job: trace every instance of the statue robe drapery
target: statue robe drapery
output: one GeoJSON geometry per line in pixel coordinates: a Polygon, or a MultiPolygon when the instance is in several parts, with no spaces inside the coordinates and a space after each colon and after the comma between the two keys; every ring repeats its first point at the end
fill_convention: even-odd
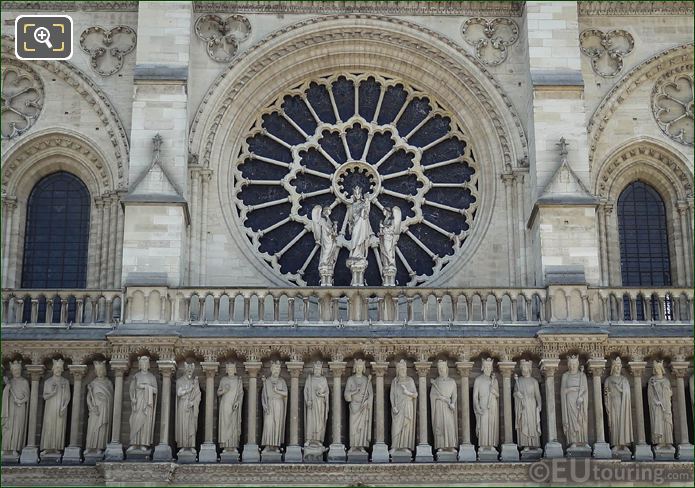
{"type": "Polygon", "coordinates": [[[392,424],[391,428],[392,440],[391,449],[407,449],[414,450],[415,446],[415,432],[416,418],[415,413],[417,392],[414,381],[411,377],[402,378],[395,377],[391,385],[390,394],[390,398],[392,409],[392,424]],[[408,390],[408,395],[403,389],[408,390]]]}
{"type": "Polygon", "coordinates": [[[279,377],[277,378],[270,377],[265,380],[262,391],[261,399],[264,412],[264,419],[262,441],[261,446],[279,447],[284,443],[285,429],[285,423],[287,399],[287,386],[285,380],[279,377]]]}
{"type": "Polygon", "coordinates": [[[131,381],[129,390],[132,410],[129,421],[130,425],[130,444],[136,446],[149,446],[153,444],[153,438],[155,418],[155,411],[157,404],[157,395],[158,389],[156,379],[152,373],[142,371],[135,374],[131,381]]]}
{"type": "Polygon", "coordinates": [[[608,417],[609,436],[611,446],[627,446],[633,442],[633,434],[630,385],[628,379],[623,376],[615,376],[611,375],[606,379],[604,383],[606,412],[608,417]]]}
{"type": "Polygon", "coordinates": [[[652,444],[660,445],[673,443],[672,391],[670,381],[666,376],[661,378],[653,377],[649,379],[648,392],[648,399],[651,423],[652,439],[652,444]]]}
{"type": "Polygon", "coordinates": [[[562,421],[563,427],[567,442],[570,445],[574,444],[581,445],[588,443],[588,391],[586,375],[582,372],[572,373],[568,371],[563,374],[561,384],[561,399],[562,421]]]}
{"type": "Polygon", "coordinates": [[[371,383],[367,377],[353,375],[348,378],[345,389],[344,398],[349,404],[349,417],[350,447],[361,447],[365,448],[369,447],[371,441],[372,419],[373,391],[371,383]]]}
{"type": "Polygon", "coordinates": [[[2,404],[2,451],[15,451],[19,452],[26,445],[26,437],[30,391],[29,381],[22,377],[17,378],[11,378],[5,386],[3,391],[2,404]]]}
{"type": "Polygon", "coordinates": [[[475,379],[473,391],[473,401],[474,411],[476,415],[476,433],[480,447],[496,447],[499,442],[499,387],[497,379],[494,374],[489,377],[483,374],[475,379]]]}
{"type": "Polygon", "coordinates": [[[201,400],[201,392],[197,377],[189,379],[185,376],[177,380],[177,400],[175,432],[176,442],[178,448],[195,448],[199,409],[199,405],[201,400]]]}
{"type": "Polygon", "coordinates": [[[458,433],[457,412],[456,408],[457,400],[457,386],[455,381],[451,378],[444,378],[440,377],[433,380],[430,392],[431,410],[432,425],[435,449],[442,449],[458,447],[458,433]],[[454,408],[449,407],[452,403],[454,408]]]}
{"type": "Polygon", "coordinates": [[[244,394],[242,380],[236,376],[231,377],[227,376],[221,379],[218,390],[218,394],[221,393],[219,401],[219,421],[218,425],[219,439],[220,446],[224,448],[238,448],[240,439],[242,402],[244,394]]]}
{"type": "Polygon", "coordinates": [[[317,377],[312,374],[307,377],[304,388],[305,414],[304,418],[305,436],[306,443],[312,443],[323,444],[326,430],[326,424],[329,408],[329,393],[327,379],[323,376],[317,377]]]}
{"type": "Polygon", "coordinates": [[[41,445],[41,450],[63,450],[65,447],[65,438],[67,419],[68,414],[67,407],[70,401],[70,386],[69,381],[63,377],[52,376],[44,382],[43,398],[45,402],[44,409],[44,414],[42,426],[41,445]]]}
{"type": "Polygon", "coordinates": [[[87,434],[85,447],[89,450],[101,450],[105,449],[109,439],[114,393],[113,386],[108,378],[96,378],[87,386],[87,402],[89,415],[88,419],[87,434]]]}
{"type": "Polygon", "coordinates": [[[538,381],[533,378],[520,377],[516,379],[514,394],[516,418],[517,442],[520,447],[540,447],[541,427],[540,413],[541,401],[541,396],[538,381]]]}

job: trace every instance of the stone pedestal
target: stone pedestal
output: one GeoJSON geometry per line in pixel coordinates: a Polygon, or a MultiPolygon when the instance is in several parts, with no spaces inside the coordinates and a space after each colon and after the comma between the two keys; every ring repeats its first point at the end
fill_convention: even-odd
{"type": "MultiPolygon", "coordinates": [[[[328,462],[333,463],[346,463],[346,450],[344,444],[331,444],[329,449],[327,459],[328,457],[328,462]]],[[[306,461],[306,450],[305,452],[305,463],[306,461]]]]}
{"type": "Polygon", "coordinates": [[[19,462],[20,454],[16,451],[3,451],[2,454],[2,464],[5,465],[18,464],[19,462]]]}
{"type": "Polygon", "coordinates": [[[167,444],[163,444],[159,443],[155,448],[153,456],[153,460],[157,462],[170,462],[173,460],[173,456],[171,447],[167,444]]]}
{"type": "Polygon", "coordinates": [[[654,459],[654,455],[651,446],[644,444],[638,444],[635,446],[634,461],[651,461],[654,459]]]}
{"type": "Polygon", "coordinates": [[[62,460],[62,464],[82,464],[82,450],[80,447],[70,446],[65,449],[62,460]]]}
{"type": "MultiPolygon", "coordinates": [[[[220,455],[220,463],[231,464],[237,464],[240,460],[240,456],[239,451],[235,448],[226,448],[220,455]]],[[[202,448],[201,450],[201,458],[202,456],[202,448]]]]}
{"type": "Polygon", "coordinates": [[[277,450],[270,450],[267,448],[261,452],[261,463],[282,463],[282,453],[279,449],[277,450]]]}
{"type": "Polygon", "coordinates": [[[591,447],[587,443],[582,445],[573,445],[567,448],[566,454],[568,458],[582,458],[591,457],[592,453],[591,447]]]}
{"type": "Polygon", "coordinates": [[[675,459],[675,447],[669,445],[669,446],[653,446],[654,458],[655,461],[671,461],[675,459]]]}
{"type": "Polygon", "coordinates": [[[38,464],[39,460],[39,456],[38,447],[34,446],[27,446],[22,449],[20,457],[20,465],[33,465],[38,464]]]}
{"type": "Polygon", "coordinates": [[[243,446],[242,457],[242,462],[247,463],[257,463],[261,461],[260,450],[258,445],[254,444],[247,444],[243,446]]]}
{"type": "Polygon", "coordinates": [[[359,448],[351,448],[347,453],[347,463],[352,464],[367,464],[369,461],[369,457],[367,451],[363,449],[359,448]]]}
{"type": "Polygon", "coordinates": [[[388,446],[384,443],[377,443],[372,446],[371,463],[386,463],[390,462],[390,455],[388,450],[388,446]]]}
{"type": "Polygon", "coordinates": [[[518,448],[516,444],[512,443],[513,444],[503,444],[501,449],[501,453],[500,460],[506,462],[515,462],[519,461],[519,453],[518,448]]]}
{"type": "Polygon", "coordinates": [[[540,448],[524,448],[520,454],[520,459],[523,461],[535,461],[541,459],[544,451],[540,448]]]}
{"type": "Polygon", "coordinates": [[[364,274],[367,267],[367,259],[347,259],[347,265],[350,269],[352,274],[351,286],[364,286],[364,274]]]}
{"type": "Polygon", "coordinates": [[[299,445],[291,445],[286,447],[286,451],[283,458],[285,463],[302,463],[303,460],[302,449],[299,445]]]}
{"type": "Polygon", "coordinates": [[[472,444],[462,444],[459,446],[458,457],[458,462],[475,462],[477,459],[475,448],[472,444]]]}
{"type": "Polygon", "coordinates": [[[83,464],[88,465],[94,465],[98,462],[104,461],[105,454],[103,450],[87,450],[83,453],[84,459],[83,464]]]}
{"type": "Polygon", "coordinates": [[[218,457],[217,448],[214,442],[206,442],[201,445],[198,460],[201,463],[218,463],[218,457]]]}
{"type": "Polygon", "coordinates": [[[498,461],[499,455],[498,450],[494,447],[478,447],[478,461],[483,462],[494,462],[498,461]]]}
{"type": "Polygon", "coordinates": [[[408,463],[412,462],[412,452],[408,449],[392,449],[390,452],[390,459],[392,463],[408,463]]]}
{"type": "Polygon", "coordinates": [[[593,458],[598,459],[612,459],[613,454],[608,443],[604,442],[595,442],[593,449],[593,458]]]}
{"type": "Polygon", "coordinates": [[[548,459],[555,458],[560,458],[564,456],[563,446],[557,441],[553,441],[551,442],[547,442],[544,449],[544,453],[543,457],[548,459]]]}
{"type": "Polygon", "coordinates": [[[327,450],[324,446],[308,446],[303,448],[303,463],[324,463],[324,455],[327,450]]]}
{"type": "Polygon", "coordinates": [[[127,460],[140,462],[145,461],[150,461],[152,458],[152,450],[150,447],[138,446],[132,446],[126,450],[126,456],[127,460]]]}
{"type": "Polygon", "coordinates": [[[445,462],[450,463],[457,462],[457,452],[454,450],[445,450],[439,449],[436,454],[436,458],[437,462],[445,462]]]}
{"type": "Polygon", "coordinates": [[[40,460],[42,465],[60,464],[62,459],[62,451],[52,451],[48,452],[43,450],[40,455],[40,460]]]}
{"type": "Polygon", "coordinates": [[[432,452],[432,447],[428,444],[417,444],[416,449],[415,462],[422,463],[429,463],[433,462],[434,458],[432,452]]]}
{"type": "Polygon", "coordinates": [[[632,461],[632,453],[629,448],[624,446],[620,448],[616,446],[611,450],[612,458],[614,459],[618,459],[622,461],[632,461]]]}
{"type": "Polygon", "coordinates": [[[193,464],[197,462],[197,451],[193,448],[181,448],[177,453],[177,462],[180,464],[193,464]]]}
{"type": "Polygon", "coordinates": [[[109,442],[107,446],[105,453],[104,460],[107,462],[118,462],[124,460],[124,456],[123,445],[119,442],[109,442]]]}
{"type": "Polygon", "coordinates": [[[694,450],[694,446],[691,444],[679,444],[678,448],[677,459],[681,461],[693,462],[694,450]]]}

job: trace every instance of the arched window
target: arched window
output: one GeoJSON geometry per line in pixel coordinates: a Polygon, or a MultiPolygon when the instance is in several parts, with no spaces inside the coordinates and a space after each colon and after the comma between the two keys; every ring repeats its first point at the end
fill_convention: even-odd
{"type": "MultiPolygon", "coordinates": [[[[622,286],[654,286],[658,287],[671,285],[671,273],[666,212],[663,200],[655,189],[642,181],[636,181],[625,187],[618,200],[618,212],[622,286]]],[[[645,320],[640,297],[637,309],[637,320],[645,320]]],[[[657,300],[652,300],[652,316],[659,316],[657,300]]],[[[663,318],[670,319],[670,305],[666,303],[663,318]]],[[[629,319],[629,311],[625,310],[625,319],[629,319]]]]}
{"type": "Polygon", "coordinates": [[[80,179],[66,172],[57,172],[43,178],[33,188],[28,201],[22,272],[22,288],[85,288],[87,268],[89,232],[90,196],[88,190],[80,179]]]}

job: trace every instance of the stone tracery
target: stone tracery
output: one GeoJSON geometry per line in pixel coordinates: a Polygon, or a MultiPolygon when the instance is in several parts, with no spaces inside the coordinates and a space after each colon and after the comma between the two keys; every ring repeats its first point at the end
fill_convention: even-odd
{"type": "Polygon", "coordinates": [[[2,139],[12,139],[29,130],[39,116],[43,107],[44,97],[44,88],[40,77],[26,64],[10,59],[3,59],[2,80],[2,139]]]}
{"type": "Polygon", "coordinates": [[[695,141],[694,125],[695,121],[693,108],[694,104],[693,78],[692,74],[683,73],[675,75],[668,71],[655,84],[652,94],[652,108],[655,119],[662,131],[673,140],[687,146],[692,146],[695,141]]]}

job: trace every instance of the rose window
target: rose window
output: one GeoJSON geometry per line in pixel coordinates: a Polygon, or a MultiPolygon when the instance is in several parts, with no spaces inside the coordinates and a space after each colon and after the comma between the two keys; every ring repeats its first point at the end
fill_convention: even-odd
{"type": "Polygon", "coordinates": [[[233,172],[236,209],[250,241],[272,267],[291,281],[300,285],[317,285],[320,281],[318,267],[320,247],[312,233],[312,209],[318,206],[330,208],[330,220],[336,223],[339,249],[334,271],[334,286],[348,286],[351,280],[351,273],[346,264],[350,231],[346,216],[353,190],[358,186],[369,203],[369,224],[375,237],[370,241],[364,278],[368,286],[380,286],[382,282],[377,236],[387,208],[399,207],[402,220],[396,251],[396,285],[419,285],[437,273],[452,260],[468,236],[478,205],[478,166],[472,149],[455,117],[432,97],[399,80],[368,74],[339,74],[302,83],[279,97],[261,113],[245,139],[233,172]]]}

